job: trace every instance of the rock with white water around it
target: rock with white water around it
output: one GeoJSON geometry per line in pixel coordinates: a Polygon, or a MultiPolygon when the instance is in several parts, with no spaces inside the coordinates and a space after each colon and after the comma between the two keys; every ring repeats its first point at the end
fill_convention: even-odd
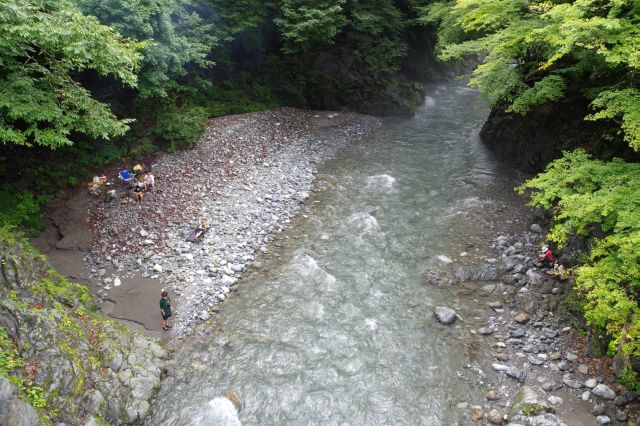
{"type": "Polygon", "coordinates": [[[611,400],[615,399],[616,395],[614,391],[611,388],[604,384],[599,384],[591,390],[592,393],[597,396],[603,399],[610,400],[611,400]]]}
{"type": "Polygon", "coordinates": [[[450,308],[446,307],[439,306],[434,308],[434,313],[438,321],[444,324],[449,324],[453,323],[456,319],[456,311],[450,308]]]}

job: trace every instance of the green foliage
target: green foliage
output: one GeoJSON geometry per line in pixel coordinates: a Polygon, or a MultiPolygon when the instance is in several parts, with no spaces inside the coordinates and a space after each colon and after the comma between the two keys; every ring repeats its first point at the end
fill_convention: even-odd
{"type": "Polygon", "coordinates": [[[640,356],[640,308],[637,295],[640,288],[640,164],[616,160],[609,162],[593,160],[583,151],[577,150],[551,163],[544,173],[529,181],[519,188],[520,192],[532,189],[531,204],[549,209],[555,208],[554,220],[549,238],[562,247],[569,236],[577,234],[588,236],[591,246],[588,261],[575,269],[576,289],[585,301],[584,314],[588,324],[604,328],[612,338],[609,348],[613,351],[621,348],[626,355],[640,356]],[[595,235],[605,235],[599,238],[595,235]]]}
{"type": "Polygon", "coordinates": [[[0,326],[0,376],[4,377],[8,377],[11,372],[23,366],[24,362],[20,357],[16,347],[12,340],[9,337],[5,329],[0,326]]]}
{"type": "Polygon", "coordinates": [[[49,197],[45,196],[37,196],[28,192],[17,193],[5,185],[0,190],[0,224],[22,228],[33,232],[42,231],[44,227],[42,220],[41,213],[42,208],[49,202],[49,197]]]}
{"type": "Polygon", "coordinates": [[[347,0],[282,0],[280,5],[282,17],[275,20],[280,29],[285,43],[283,48],[284,52],[291,54],[296,53],[305,53],[315,49],[326,47],[335,43],[335,38],[348,22],[342,10],[347,0]]]}
{"type": "Polygon", "coordinates": [[[139,96],[143,99],[168,96],[169,91],[175,88],[178,79],[187,74],[186,65],[191,64],[206,68],[213,64],[207,60],[207,55],[217,42],[216,37],[212,34],[213,26],[203,20],[193,9],[205,1],[175,0],[81,0],[81,6],[86,13],[96,16],[101,23],[111,26],[124,35],[133,39],[146,41],[142,54],[141,69],[139,75],[139,96]]]}
{"type": "Polygon", "coordinates": [[[636,392],[640,392],[640,382],[638,379],[637,374],[632,368],[626,367],[617,377],[618,382],[626,387],[628,391],[636,392]]]}
{"type": "Polygon", "coordinates": [[[185,106],[181,108],[173,106],[167,108],[162,110],[159,114],[157,123],[153,130],[153,135],[164,144],[170,150],[192,147],[197,143],[199,137],[205,129],[207,118],[207,113],[205,109],[200,107],[185,106]]]}
{"type": "Polygon", "coordinates": [[[35,145],[57,148],[72,143],[71,134],[76,133],[104,139],[123,134],[127,129],[127,120],[118,120],[110,111],[108,106],[94,99],[88,91],[77,82],[77,74],[91,69],[104,76],[109,75],[133,87],[136,83],[135,71],[142,44],[125,40],[111,28],[101,25],[94,19],[81,14],[73,2],[66,0],[6,0],[0,3],[0,62],[2,66],[0,73],[0,142],[4,144],[35,145]]]}
{"type": "Polygon", "coordinates": [[[481,92],[494,103],[508,103],[511,111],[524,114],[539,105],[553,103],[570,93],[581,95],[590,101],[595,112],[586,118],[593,120],[604,119],[619,120],[621,131],[631,147],[640,151],[640,97],[638,90],[638,72],[640,65],[640,3],[632,0],[611,0],[596,2],[585,0],[524,2],[516,0],[454,0],[447,2],[440,2],[423,9],[423,22],[440,22],[439,55],[442,60],[461,59],[468,56],[476,56],[481,62],[471,74],[471,84],[480,88],[481,92]]]}

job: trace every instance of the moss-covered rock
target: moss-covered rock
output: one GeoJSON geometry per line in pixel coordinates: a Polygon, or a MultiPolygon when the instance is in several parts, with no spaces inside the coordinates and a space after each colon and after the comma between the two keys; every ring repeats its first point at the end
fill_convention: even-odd
{"type": "MultiPolygon", "coordinates": [[[[69,282],[50,267],[45,257],[19,238],[8,238],[3,234],[0,243],[0,376],[5,377],[15,388],[15,394],[22,400],[34,407],[45,424],[59,421],[80,425],[90,420],[113,424],[135,423],[145,417],[150,407],[149,401],[158,387],[167,352],[154,340],[133,332],[98,313],[97,304],[84,286],[69,282]]],[[[11,403],[0,398],[0,405],[11,403]]]]}

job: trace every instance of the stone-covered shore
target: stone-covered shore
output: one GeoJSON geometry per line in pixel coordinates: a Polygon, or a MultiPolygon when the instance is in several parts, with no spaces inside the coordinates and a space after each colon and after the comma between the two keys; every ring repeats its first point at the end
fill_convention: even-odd
{"type": "MultiPolygon", "coordinates": [[[[469,410],[470,420],[482,424],[506,424],[511,426],[615,425],[639,425],[637,393],[628,391],[615,381],[615,377],[608,364],[588,357],[585,339],[578,331],[584,324],[570,309],[572,294],[570,279],[549,275],[553,270],[538,259],[541,244],[545,241],[543,229],[537,224],[532,224],[527,231],[501,234],[491,243],[496,256],[487,258],[484,264],[460,265],[453,262],[442,268],[426,269],[421,277],[426,286],[456,286],[472,282],[480,286],[480,294],[484,301],[484,319],[465,325],[471,335],[480,336],[483,342],[490,350],[493,360],[482,365],[468,364],[469,376],[486,388],[485,398],[481,401],[463,402],[459,409],[469,410]]],[[[437,307],[433,312],[441,323],[454,322],[455,311],[446,318],[442,317],[442,311],[448,307],[437,307]]],[[[567,257],[560,255],[560,262],[567,257]]]]}
{"type": "Polygon", "coordinates": [[[121,188],[115,202],[105,204],[101,199],[91,201],[90,218],[93,241],[91,253],[84,258],[91,271],[90,278],[100,287],[96,294],[110,300],[115,285],[127,286],[127,278],[137,276],[160,281],[177,303],[174,315],[173,336],[185,336],[195,322],[206,321],[228,294],[237,288],[237,282],[247,268],[261,266],[255,260],[256,253],[267,251],[266,245],[276,233],[280,233],[299,210],[314,182],[315,167],[330,157],[343,147],[365,136],[380,125],[378,119],[353,113],[312,112],[286,108],[248,114],[222,117],[211,120],[196,149],[157,157],[152,169],[156,179],[155,191],[145,193],[144,202],[138,207],[121,188]],[[211,228],[200,243],[192,243],[184,241],[195,227],[206,220],[211,228]]]}

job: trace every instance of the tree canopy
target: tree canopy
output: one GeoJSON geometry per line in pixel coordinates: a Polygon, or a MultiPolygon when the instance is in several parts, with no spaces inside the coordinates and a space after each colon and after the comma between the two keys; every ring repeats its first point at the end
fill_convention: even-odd
{"type": "Polygon", "coordinates": [[[100,24],[96,19],[83,15],[76,7],[74,2],[63,0],[4,0],[0,5],[0,139],[3,144],[8,143],[27,146],[38,145],[54,148],[71,144],[74,132],[95,138],[107,138],[123,134],[127,129],[127,120],[118,120],[107,106],[93,98],[87,89],[77,82],[77,74],[86,70],[93,70],[102,75],[109,75],[130,86],[136,86],[136,72],[144,44],[125,39],[112,28],[100,24]]]}
{"type": "Polygon", "coordinates": [[[494,105],[501,102],[508,103],[510,111],[523,114],[540,105],[556,101],[571,93],[579,93],[591,102],[593,113],[584,118],[589,120],[610,119],[617,121],[629,145],[640,151],[640,91],[639,87],[640,53],[640,3],[633,0],[614,0],[594,2],[587,0],[564,1],[478,0],[458,0],[433,4],[422,17],[424,22],[440,22],[439,57],[444,60],[460,59],[472,55],[482,62],[471,72],[471,84],[478,87],[494,105]]]}

